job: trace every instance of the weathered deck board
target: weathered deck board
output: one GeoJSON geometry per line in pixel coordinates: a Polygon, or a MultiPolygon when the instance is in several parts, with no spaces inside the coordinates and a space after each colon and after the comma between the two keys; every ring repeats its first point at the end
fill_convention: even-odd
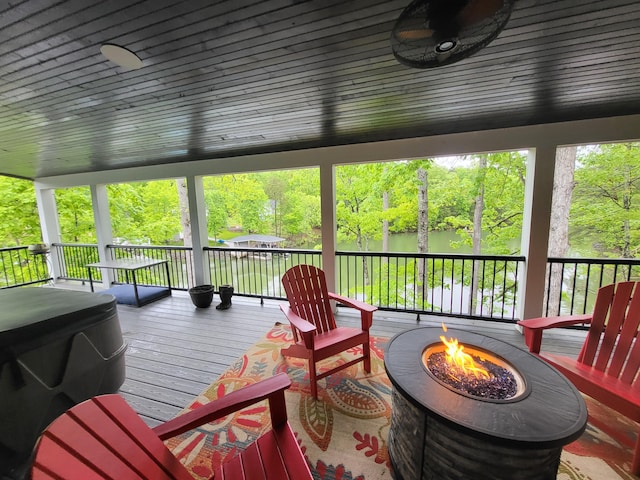
{"type": "MultiPolygon", "coordinates": [[[[217,298],[209,309],[196,309],[185,292],[175,292],[172,297],[163,299],[141,308],[119,306],[119,314],[124,335],[129,343],[127,355],[127,378],[121,392],[151,426],[164,421],[175,415],[212,382],[237,358],[275,323],[286,321],[276,302],[266,302],[261,306],[258,299],[234,298],[232,308],[225,311],[216,310],[217,298]]],[[[512,324],[506,324],[422,315],[419,323],[415,315],[379,311],[374,314],[373,335],[390,337],[407,329],[422,326],[440,327],[443,321],[448,327],[470,330],[492,336],[524,348],[523,337],[512,324]]],[[[546,333],[544,345],[548,350],[576,354],[582,341],[583,333],[565,330],[560,333],[546,333]]],[[[357,314],[347,309],[340,308],[337,316],[338,322],[344,325],[354,325],[360,323],[357,314]]]]}
{"type": "Polygon", "coordinates": [[[275,322],[284,320],[276,304],[261,307],[258,300],[234,300],[235,305],[230,310],[220,311],[215,309],[216,301],[207,309],[195,309],[186,293],[174,292],[173,296],[153,303],[141,308],[118,306],[123,333],[129,345],[127,353],[127,378],[120,391],[149,425],[154,425],[173,417],[212,382],[249,347],[263,335],[275,322]]]}

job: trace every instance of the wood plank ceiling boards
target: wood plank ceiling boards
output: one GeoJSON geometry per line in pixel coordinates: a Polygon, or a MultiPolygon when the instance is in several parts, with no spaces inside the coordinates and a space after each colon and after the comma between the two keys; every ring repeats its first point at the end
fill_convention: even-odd
{"type": "Polygon", "coordinates": [[[230,0],[226,1],[116,0],[32,0],[4,3],[0,9],[0,174],[29,178],[289,150],[633,114],[640,114],[640,3],[635,0],[518,0],[503,32],[485,48],[456,64],[425,70],[408,68],[395,61],[389,39],[394,22],[410,0],[315,0],[230,0]],[[144,66],[129,71],[106,60],[99,51],[105,42],[121,45],[138,55],[144,66]]]}

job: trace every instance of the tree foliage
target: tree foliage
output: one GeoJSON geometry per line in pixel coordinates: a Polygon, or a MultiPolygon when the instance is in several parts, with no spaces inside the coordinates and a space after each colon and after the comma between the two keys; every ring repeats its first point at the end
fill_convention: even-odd
{"type": "Polygon", "coordinates": [[[55,195],[60,227],[61,241],[69,243],[94,243],[97,241],[95,232],[90,187],[73,187],[75,188],[60,189],[56,190],[55,195]]]}
{"type": "MultiPolygon", "coordinates": [[[[369,249],[370,241],[381,239],[383,222],[387,222],[389,233],[416,233],[418,213],[416,172],[420,168],[428,168],[428,207],[429,231],[456,231],[461,241],[451,245],[451,251],[462,245],[472,245],[474,202],[481,184],[485,190],[482,218],[482,254],[509,254],[518,252],[522,221],[526,156],[518,151],[487,154],[487,167],[480,171],[477,156],[468,156],[454,167],[441,160],[398,161],[374,164],[355,164],[336,167],[336,210],[339,241],[355,241],[363,251],[369,249]],[[383,209],[383,197],[387,197],[387,207],[383,209]]],[[[318,243],[320,225],[319,172],[316,168],[204,177],[204,186],[208,230],[210,238],[228,238],[238,233],[230,231],[237,227],[247,232],[278,235],[286,238],[290,247],[308,247],[318,243]]],[[[640,236],[640,143],[626,143],[579,148],[570,221],[571,255],[618,257],[637,255],[640,236]]],[[[122,237],[133,243],[169,244],[176,241],[181,231],[178,199],[174,180],[111,184],[107,188],[114,237],[122,237]]],[[[0,236],[4,247],[41,242],[41,236],[33,186],[29,181],[0,177],[0,185],[4,194],[0,200],[0,236]]],[[[55,190],[62,240],[66,242],[91,243],[96,242],[90,191],[88,186],[55,190]]]]}
{"type": "Polygon", "coordinates": [[[585,251],[598,251],[602,256],[613,257],[635,257],[639,251],[640,233],[640,143],[635,143],[601,145],[580,151],[575,172],[575,187],[571,212],[570,238],[574,247],[580,244],[585,251]]]}
{"type": "Polygon", "coordinates": [[[26,245],[33,243],[40,243],[42,239],[33,183],[27,180],[17,179],[0,176],[0,190],[2,194],[0,198],[0,238],[2,242],[1,246],[8,247],[26,245]]]}
{"type": "Polygon", "coordinates": [[[526,155],[519,152],[502,152],[485,155],[487,166],[480,167],[481,156],[470,156],[471,167],[467,169],[458,169],[455,174],[459,181],[447,183],[464,201],[463,205],[455,202],[444,207],[449,212],[454,214],[443,218],[443,224],[455,228],[464,244],[471,246],[474,232],[473,224],[475,200],[481,190],[484,189],[484,201],[481,224],[482,242],[481,253],[490,254],[513,254],[518,252],[521,233],[524,204],[524,189],[526,165],[526,155]]]}

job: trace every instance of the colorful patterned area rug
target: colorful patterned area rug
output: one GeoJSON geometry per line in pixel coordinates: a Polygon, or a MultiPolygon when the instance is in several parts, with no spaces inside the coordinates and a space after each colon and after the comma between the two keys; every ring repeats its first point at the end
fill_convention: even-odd
{"type": "MultiPolygon", "coordinates": [[[[385,373],[383,363],[384,346],[389,339],[372,337],[372,372],[366,375],[361,363],[343,370],[320,381],[318,390],[319,400],[311,399],[305,361],[280,356],[281,348],[293,341],[289,326],[277,324],[240,358],[214,383],[195,399],[185,412],[244,386],[281,372],[286,372],[292,380],[292,386],[286,392],[286,398],[289,420],[310,466],[315,480],[382,480],[391,479],[387,446],[391,409],[391,384],[385,373]]],[[[169,447],[196,479],[208,479],[212,474],[213,468],[242,449],[270,426],[267,403],[262,402],[240,412],[167,441],[169,447]]],[[[639,478],[628,473],[632,454],[630,448],[623,446],[590,424],[581,438],[564,448],[557,480],[626,480],[639,478]]],[[[590,399],[586,399],[590,414],[598,416],[629,438],[634,438],[640,427],[590,399]]],[[[336,362],[344,362],[356,352],[347,352],[338,358],[326,361],[324,367],[329,368],[336,362]]]]}

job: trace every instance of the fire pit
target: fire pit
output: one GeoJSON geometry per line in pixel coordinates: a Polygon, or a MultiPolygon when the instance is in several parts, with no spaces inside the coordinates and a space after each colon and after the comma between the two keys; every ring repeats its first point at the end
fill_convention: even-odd
{"type": "Polygon", "coordinates": [[[389,443],[389,450],[394,478],[398,480],[439,479],[556,479],[562,447],[579,437],[586,427],[587,411],[583,398],[571,383],[555,369],[528,352],[504,342],[486,336],[458,330],[450,330],[447,335],[457,340],[473,363],[464,367],[469,371],[450,370],[443,363],[449,347],[441,341],[442,330],[438,328],[416,328],[397,335],[389,342],[385,356],[385,368],[394,388],[392,396],[393,407],[389,443]],[[473,372],[475,368],[488,373],[473,372]]]}

